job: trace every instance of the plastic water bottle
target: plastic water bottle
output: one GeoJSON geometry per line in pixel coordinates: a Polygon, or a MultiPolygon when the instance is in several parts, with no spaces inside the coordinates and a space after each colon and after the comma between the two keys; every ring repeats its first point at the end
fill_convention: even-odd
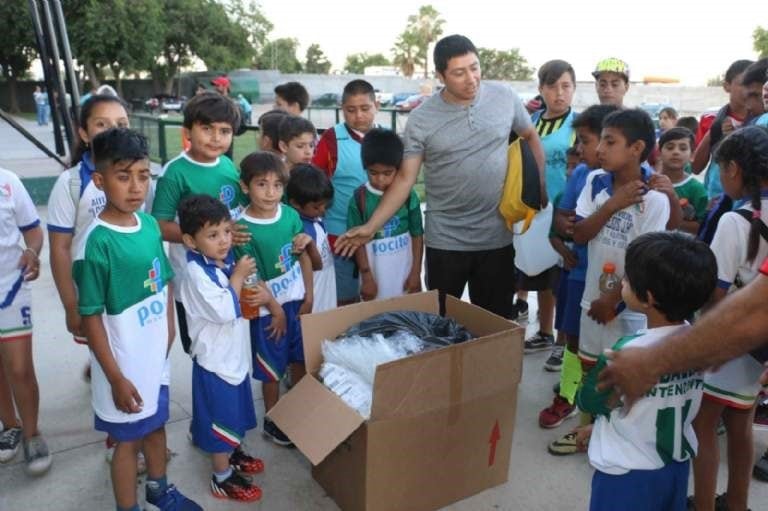
{"type": "Polygon", "coordinates": [[[248,304],[246,299],[256,294],[260,281],[258,269],[255,269],[245,280],[242,287],[240,299],[241,313],[243,318],[249,320],[259,317],[259,306],[252,306],[248,304]]]}
{"type": "Polygon", "coordinates": [[[601,294],[605,294],[613,292],[620,286],[621,279],[615,273],[616,268],[614,263],[608,262],[603,265],[603,272],[599,279],[599,287],[601,294]]]}
{"type": "Polygon", "coordinates": [[[692,206],[687,198],[682,198],[678,201],[682,210],[683,215],[683,219],[687,221],[691,221],[696,220],[696,211],[693,205],[692,206]]]}

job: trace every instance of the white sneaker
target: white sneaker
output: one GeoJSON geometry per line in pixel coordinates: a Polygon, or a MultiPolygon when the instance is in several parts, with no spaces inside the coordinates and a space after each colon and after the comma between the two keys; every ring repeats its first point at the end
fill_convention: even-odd
{"type": "Polygon", "coordinates": [[[25,460],[27,465],[26,470],[28,475],[35,476],[39,476],[48,471],[51,465],[52,461],[47,444],[41,435],[37,435],[23,442],[25,460]]]}

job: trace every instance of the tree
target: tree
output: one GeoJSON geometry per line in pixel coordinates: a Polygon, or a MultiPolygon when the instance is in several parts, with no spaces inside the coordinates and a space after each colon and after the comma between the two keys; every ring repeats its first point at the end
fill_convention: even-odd
{"type": "Polygon", "coordinates": [[[760,58],[768,57],[768,30],[767,30],[759,26],[753,31],[753,46],[755,51],[759,54],[760,58]]]}
{"type": "Polygon", "coordinates": [[[332,65],[318,44],[314,43],[307,48],[304,69],[304,73],[319,74],[328,74],[332,65]]]}
{"type": "Polygon", "coordinates": [[[418,50],[417,56],[419,61],[423,64],[424,74],[424,78],[429,78],[428,67],[429,58],[428,51],[431,44],[437,41],[442,34],[445,21],[434,7],[430,5],[420,6],[418,14],[409,16],[406,31],[413,32],[418,50]]]}
{"type": "Polygon", "coordinates": [[[393,62],[401,71],[404,76],[411,78],[415,71],[416,64],[420,59],[420,50],[418,44],[418,37],[413,31],[405,30],[397,39],[392,50],[394,58],[393,62]]]}
{"type": "Polygon", "coordinates": [[[518,81],[527,81],[533,79],[533,68],[529,67],[526,59],[520,55],[519,50],[516,48],[506,51],[486,48],[478,48],[478,56],[481,66],[483,77],[488,79],[518,81]]]}
{"type": "Polygon", "coordinates": [[[347,56],[344,68],[344,72],[351,74],[364,74],[366,67],[375,66],[387,66],[391,65],[390,61],[381,53],[372,54],[364,53],[354,53],[347,56]]]}
{"type": "Polygon", "coordinates": [[[706,83],[707,87],[722,87],[724,79],[724,76],[721,74],[715,76],[708,79],[706,83]]]}
{"type": "Polygon", "coordinates": [[[261,10],[259,3],[255,0],[231,0],[226,4],[226,9],[231,19],[242,26],[246,32],[248,41],[254,51],[254,58],[252,64],[255,65],[260,51],[267,42],[268,34],[273,30],[273,25],[266,17],[261,10]]]}
{"type": "Polygon", "coordinates": [[[302,66],[296,54],[298,43],[297,39],[293,38],[280,38],[273,41],[268,41],[262,49],[257,62],[258,69],[276,69],[283,73],[298,73],[302,71],[302,66]]]}
{"type": "Polygon", "coordinates": [[[19,109],[16,88],[16,81],[26,73],[37,54],[35,38],[30,16],[26,6],[20,7],[19,2],[0,2],[0,64],[3,76],[9,83],[9,107],[11,112],[17,113],[19,109]]]}

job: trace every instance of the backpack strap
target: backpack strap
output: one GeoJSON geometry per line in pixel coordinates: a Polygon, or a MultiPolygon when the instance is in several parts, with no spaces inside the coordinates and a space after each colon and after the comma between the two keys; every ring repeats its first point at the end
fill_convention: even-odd
{"type": "MultiPolygon", "coordinates": [[[[753,211],[746,209],[738,209],[733,212],[738,214],[746,220],[751,224],[753,219],[753,211]]],[[[762,238],[768,243],[768,226],[762,220],[759,225],[759,233],[762,238]]]]}
{"type": "Polygon", "coordinates": [[[355,190],[354,194],[356,205],[360,214],[361,218],[364,223],[367,221],[366,214],[366,189],[365,185],[361,185],[355,190]]]}

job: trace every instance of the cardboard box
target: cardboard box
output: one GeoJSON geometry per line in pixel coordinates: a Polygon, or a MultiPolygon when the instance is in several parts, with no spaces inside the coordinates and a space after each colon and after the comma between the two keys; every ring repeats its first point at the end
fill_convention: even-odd
{"type": "Polygon", "coordinates": [[[362,303],[302,317],[307,376],[291,389],[268,414],[313,464],[313,476],[344,511],[411,511],[434,510],[507,481],[515,419],[517,388],[521,376],[523,328],[480,308],[450,297],[446,300],[446,314],[468,328],[478,338],[464,343],[420,354],[379,366],[375,376],[371,417],[367,422],[320,382],[316,377],[322,362],[321,344],[324,339],[333,339],[352,325],[379,313],[400,309],[438,313],[438,297],[435,291],[379,301],[362,303]]]}

